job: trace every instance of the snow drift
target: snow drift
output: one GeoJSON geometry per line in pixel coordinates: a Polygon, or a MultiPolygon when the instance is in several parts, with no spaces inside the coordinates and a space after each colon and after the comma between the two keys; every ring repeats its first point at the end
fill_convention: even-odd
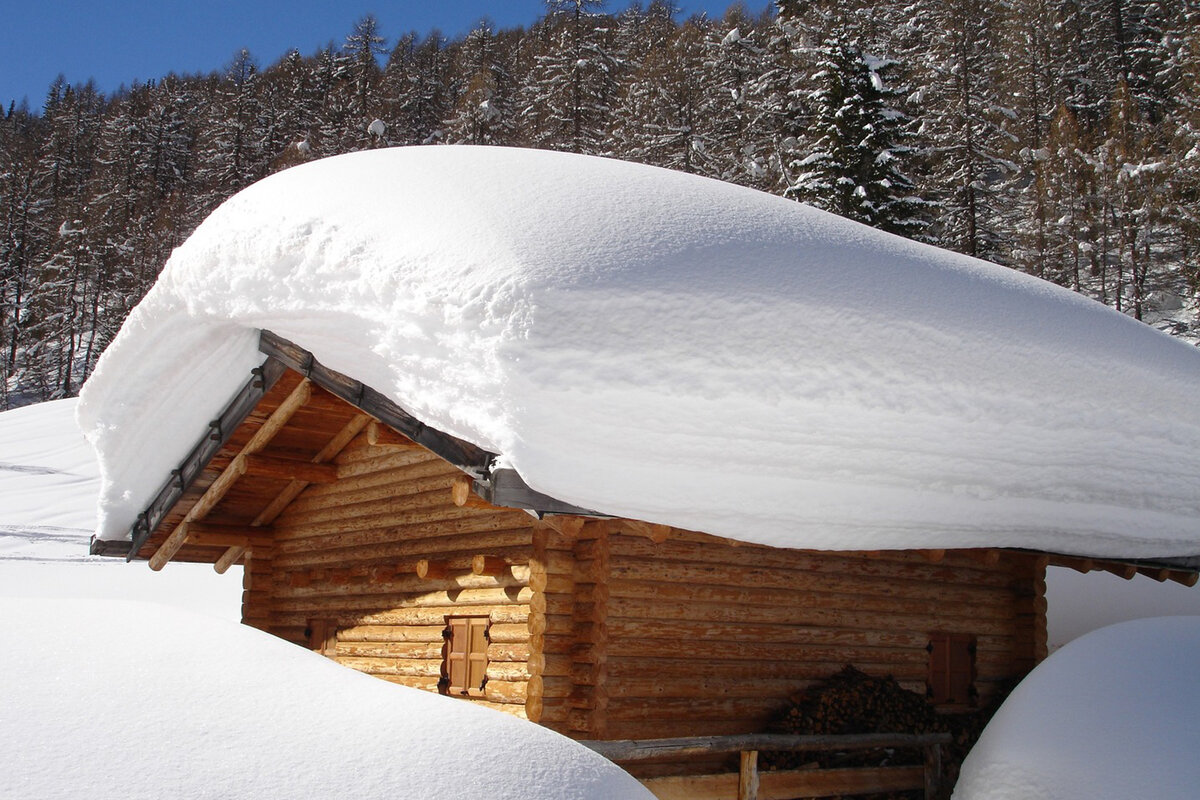
{"type": "Polygon", "coordinates": [[[0,629],[6,641],[21,642],[0,660],[0,741],[4,742],[5,769],[0,770],[0,798],[127,800],[158,798],[366,799],[373,798],[565,798],[621,800],[652,797],[631,776],[586,748],[539,726],[438,695],[392,685],[342,667],[318,655],[249,628],[149,604],[106,601],[0,600],[0,629]]]}
{"type": "Polygon", "coordinates": [[[78,419],[99,452],[102,475],[100,537],[118,538],[258,362],[257,330],[267,328],[313,352],[321,362],[382,392],[432,426],[496,452],[537,490],[582,507],[771,545],[840,549],[1012,546],[1111,556],[1166,556],[1200,551],[1200,352],[1083,297],[1010,270],[894,237],[781,198],[699,177],[599,158],[515,149],[426,147],[370,151],[314,162],[270,177],[224,203],[176,253],[85,385],[78,419]]]}
{"type": "Polygon", "coordinates": [[[997,712],[964,763],[955,791],[954,800],[1125,800],[1139,797],[1160,800],[1186,800],[1196,797],[1200,768],[1195,752],[1200,738],[1200,690],[1195,679],[1200,669],[1200,617],[1167,617],[1122,623],[1089,633],[1061,648],[1026,677],[997,712]]]}

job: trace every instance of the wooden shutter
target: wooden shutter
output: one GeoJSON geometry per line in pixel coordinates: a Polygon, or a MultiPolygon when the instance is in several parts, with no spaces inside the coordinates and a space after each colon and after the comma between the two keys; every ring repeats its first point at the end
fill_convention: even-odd
{"type": "Polygon", "coordinates": [[[447,692],[453,694],[481,695],[486,679],[489,617],[447,617],[447,637],[443,670],[447,683],[447,692]]]}
{"type": "Polygon", "coordinates": [[[929,660],[928,694],[931,701],[936,704],[969,705],[974,699],[975,659],[976,646],[975,637],[968,634],[936,633],[931,635],[928,648],[929,660]]]}

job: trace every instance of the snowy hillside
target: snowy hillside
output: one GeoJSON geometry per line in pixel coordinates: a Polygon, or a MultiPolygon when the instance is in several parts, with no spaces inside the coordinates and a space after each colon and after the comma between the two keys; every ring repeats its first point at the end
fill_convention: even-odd
{"type": "Polygon", "coordinates": [[[142,600],[166,603],[233,621],[240,618],[241,577],[239,568],[219,576],[208,565],[174,564],[172,579],[166,582],[142,565],[127,565],[121,560],[88,557],[88,542],[95,527],[98,480],[95,453],[74,424],[75,399],[44,403],[0,413],[0,596],[58,598],[68,597],[142,600]]]}

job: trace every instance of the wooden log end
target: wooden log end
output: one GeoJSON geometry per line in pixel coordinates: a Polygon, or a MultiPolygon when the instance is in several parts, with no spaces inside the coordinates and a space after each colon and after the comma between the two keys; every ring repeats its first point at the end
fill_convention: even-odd
{"type": "Polygon", "coordinates": [[[424,579],[437,579],[446,577],[448,573],[448,565],[444,562],[434,561],[427,559],[422,559],[417,562],[415,570],[417,577],[424,579]]]}
{"type": "Polygon", "coordinates": [[[479,554],[473,557],[472,562],[472,573],[476,575],[484,575],[497,576],[502,574],[508,570],[508,565],[504,558],[479,554]]]}

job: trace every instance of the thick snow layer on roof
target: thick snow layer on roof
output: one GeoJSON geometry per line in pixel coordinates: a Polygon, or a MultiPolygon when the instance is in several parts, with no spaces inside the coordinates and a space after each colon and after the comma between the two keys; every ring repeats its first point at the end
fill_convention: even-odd
{"type": "Polygon", "coordinates": [[[371,151],[314,162],[270,177],[227,201],[175,252],[158,283],[131,316],[84,389],[79,418],[102,461],[100,536],[119,538],[257,362],[257,329],[267,328],[311,350],[322,363],[374,387],[434,427],[497,452],[536,489],[579,507],[769,544],[814,548],[1018,546],[1103,555],[1193,554],[1200,545],[1200,353],[1083,297],[1006,269],[890,236],[790,201],[696,176],[592,157],[512,149],[427,147],[371,151]]]}
{"type": "Polygon", "coordinates": [[[1195,799],[1200,781],[1200,761],[1195,757],[1200,735],[1200,689],[1195,678],[1200,668],[1200,617],[1168,617],[1123,623],[1089,633],[1057,651],[1025,678],[1000,708],[965,761],[953,797],[957,800],[1124,800],[1128,798],[1195,799]]]}
{"type": "Polygon", "coordinates": [[[0,741],[4,742],[4,769],[0,771],[0,798],[126,800],[168,798],[253,798],[289,800],[349,798],[559,798],[617,800],[652,797],[631,776],[586,748],[546,729],[466,702],[389,684],[249,628],[144,602],[41,600],[0,600],[0,634],[22,646],[7,649],[0,663],[0,741]]]}

